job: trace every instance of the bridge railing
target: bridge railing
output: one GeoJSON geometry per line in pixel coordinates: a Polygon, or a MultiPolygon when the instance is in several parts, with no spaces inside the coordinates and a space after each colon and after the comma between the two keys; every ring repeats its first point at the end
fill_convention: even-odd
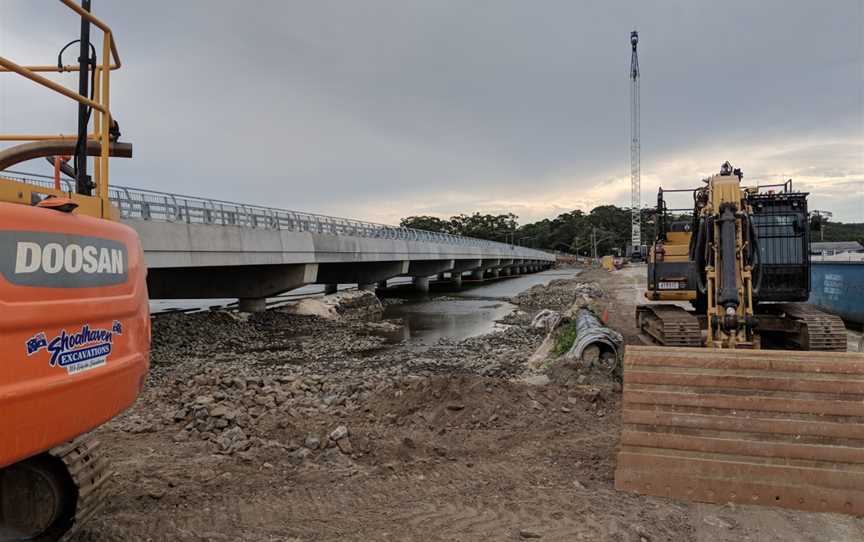
{"type": "MultiPolygon", "coordinates": [[[[364,221],[212,199],[114,185],[109,187],[109,199],[119,210],[122,218],[210,225],[236,226],[247,228],[281,230],[343,236],[443,243],[482,248],[507,249],[522,258],[529,257],[548,259],[554,255],[549,252],[493,241],[364,221]]],[[[38,185],[53,186],[53,181],[49,177],[14,171],[5,171],[2,176],[38,185]]],[[[61,179],[67,190],[74,190],[72,183],[66,179],[61,179]]]]}

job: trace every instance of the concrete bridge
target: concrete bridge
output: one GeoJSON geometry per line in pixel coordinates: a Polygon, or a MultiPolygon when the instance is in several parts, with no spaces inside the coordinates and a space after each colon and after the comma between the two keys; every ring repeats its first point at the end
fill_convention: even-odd
{"type": "Polygon", "coordinates": [[[253,312],[264,310],[266,298],[308,284],[324,284],[326,293],[335,292],[337,284],[356,283],[362,289],[385,287],[388,279],[400,276],[412,277],[416,288],[428,292],[430,276],[451,280],[459,288],[465,276],[475,280],[540,271],[554,264],[555,254],[503,243],[327,216],[122,187],[111,187],[109,196],[120,211],[122,221],[138,231],[145,252],[150,297],[156,299],[197,298],[238,298],[241,310],[253,312]]]}

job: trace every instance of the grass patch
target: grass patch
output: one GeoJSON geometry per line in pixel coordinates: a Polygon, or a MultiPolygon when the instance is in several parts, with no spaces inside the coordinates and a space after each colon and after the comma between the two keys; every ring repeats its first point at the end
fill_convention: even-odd
{"type": "Polygon", "coordinates": [[[577,337],[577,331],[574,323],[568,323],[560,328],[560,331],[557,338],[556,343],[552,351],[553,357],[559,357],[569,351],[577,337]]]}

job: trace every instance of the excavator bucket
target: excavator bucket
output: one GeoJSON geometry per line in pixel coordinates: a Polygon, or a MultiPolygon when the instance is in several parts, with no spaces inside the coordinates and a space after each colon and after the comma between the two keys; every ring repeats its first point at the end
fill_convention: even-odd
{"type": "Polygon", "coordinates": [[[615,478],[615,488],[650,495],[713,503],[757,504],[864,516],[864,353],[764,350],[731,350],[645,346],[629,346],[624,357],[623,428],[615,478]]]}

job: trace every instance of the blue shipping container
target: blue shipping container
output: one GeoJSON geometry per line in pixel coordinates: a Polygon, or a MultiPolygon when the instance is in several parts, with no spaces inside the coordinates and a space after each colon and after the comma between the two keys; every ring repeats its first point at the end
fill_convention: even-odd
{"type": "Polygon", "coordinates": [[[814,305],[826,311],[839,316],[847,321],[864,325],[864,261],[844,262],[846,261],[826,262],[811,262],[811,290],[809,302],[814,305]]]}

